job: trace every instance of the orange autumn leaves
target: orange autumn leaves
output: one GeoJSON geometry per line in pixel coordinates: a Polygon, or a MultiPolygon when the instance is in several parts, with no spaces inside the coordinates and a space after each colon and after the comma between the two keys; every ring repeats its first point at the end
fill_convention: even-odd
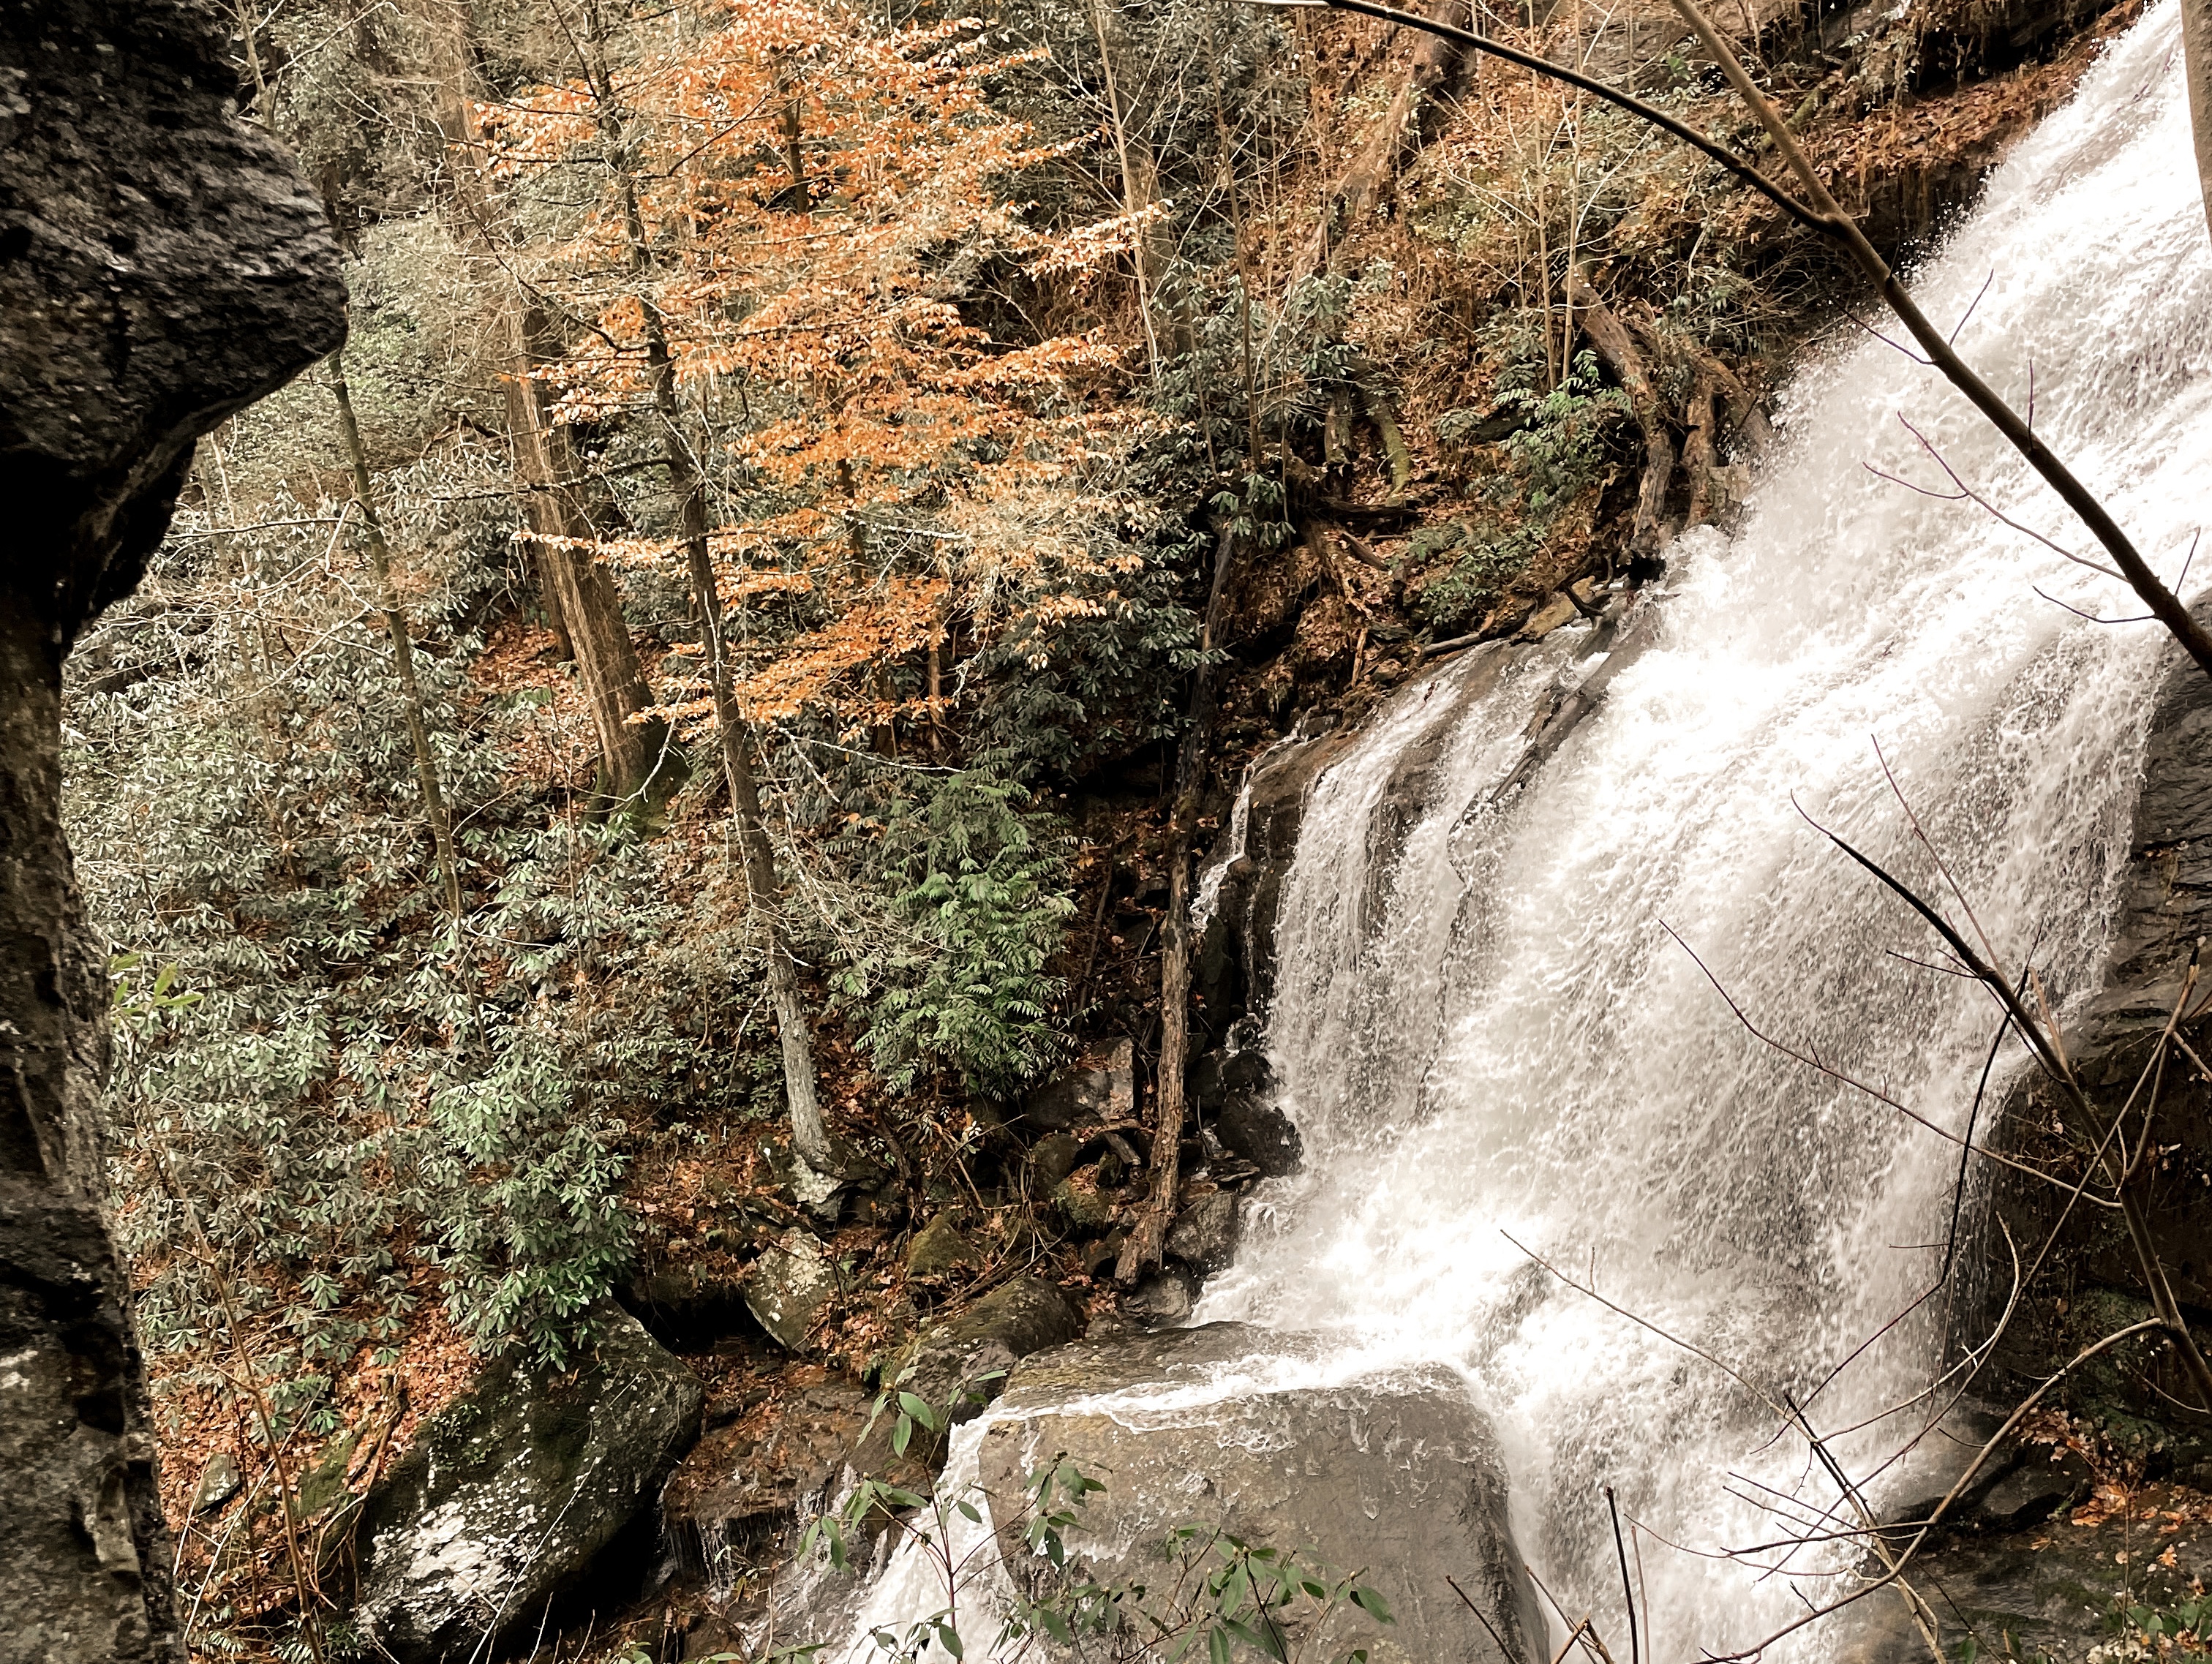
{"type": "MultiPolygon", "coordinates": [[[[650,332],[656,321],[683,389],[692,450],[730,485],[733,519],[709,538],[725,596],[742,608],[739,706],[756,722],[826,712],[850,728],[884,724],[916,704],[891,695],[883,667],[936,650],[971,652],[1012,627],[1030,641],[1054,621],[1112,606],[1116,555],[1097,556],[1084,519],[1119,446],[1086,409],[1085,392],[1122,364],[1122,349],[1091,334],[998,342],[963,304],[982,283],[1077,282],[1129,249],[1135,228],[1117,222],[1049,232],[1033,224],[1018,192],[1023,175],[1050,158],[1026,127],[992,109],[987,86],[1025,58],[999,52],[973,19],[886,31],[839,7],[775,0],[721,0],[647,27],[623,58],[616,42],[574,80],[483,111],[500,171],[524,192],[556,176],[594,193],[541,251],[544,277],[574,321],[568,355],[546,369],[562,422],[602,423],[650,412],[650,332]]],[[[609,560],[675,562],[674,544],[636,537],[598,550],[609,560]]],[[[679,684],[667,708],[687,721],[706,714],[702,689],[679,684]]]]}

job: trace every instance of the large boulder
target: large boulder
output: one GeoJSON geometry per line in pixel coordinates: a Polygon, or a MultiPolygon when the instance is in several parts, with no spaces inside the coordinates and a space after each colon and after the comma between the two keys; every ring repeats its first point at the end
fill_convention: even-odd
{"type": "Polygon", "coordinates": [[[794,1227],[762,1253],[746,1278],[743,1293],[747,1308],[766,1333],[789,1352],[806,1351],[813,1329],[838,1291],[836,1276],[817,1240],[803,1229],[794,1227]]]}
{"type": "Polygon", "coordinates": [[[0,573],[0,1463],[9,1504],[0,1518],[0,1619],[9,1657],[55,1663],[173,1659],[179,1646],[144,1383],[128,1312],[128,1281],[105,1230],[99,1106],[106,1060],[109,999],[103,947],[88,939],[58,816],[62,658],[90,617],[131,589],[165,531],[198,435],[341,343],[344,299],[336,244],[281,146],[236,118],[230,13],[206,0],[40,0],[0,9],[0,489],[10,520],[0,573]]]}
{"type": "Polygon", "coordinates": [[[1213,1131],[1224,1149],[1247,1162],[1263,1177],[1281,1177],[1298,1171],[1303,1158],[1303,1143],[1296,1126],[1272,1094],[1244,1090],[1230,1095],[1213,1122],[1213,1131]]]}
{"type": "MultiPolygon", "coordinates": [[[[1063,1291],[1039,1279],[1024,1278],[1003,1285],[956,1317],[934,1324],[886,1363],[884,1384],[918,1394],[957,1424],[970,1422],[1002,1392],[1020,1359],[1071,1343],[1082,1331],[1085,1316],[1063,1291]]],[[[866,1579],[836,1575],[821,1554],[786,1564],[773,1582],[764,1624],[754,1640],[837,1642],[851,1638],[853,1623],[871,1591],[866,1579]]],[[[840,1465],[835,1484],[795,1493],[800,1503],[824,1491],[834,1503],[836,1487],[865,1478],[884,1478],[918,1492],[928,1491],[948,1449],[945,1438],[917,1426],[903,1454],[894,1449],[895,1412],[868,1415],[840,1465]]],[[[708,1533],[721,1524],[721,1540],[729,1541],[737,1533],[686,1503],[711,1553],[717,1540],[708,1533]]],[[[723,1508],[745,1487],[739,1485],[708,1505],[723,1508]]],[[[868,1523],[871,1533],[881,1529],[879,1515],[868,1523]]]]}
{"type": "Polygon", "coordinates": [[[1166,1235],[1164,1247],[1167,1254],[1185,1263],[1201,1276],[1211,1275],[1226,1268],[1233,1258],[1239,1230],[1239,1209],[1235,1193],[1217,1190],[1195,1198],[1185,1206],[1166,1235]]]}
{"type": "Polygon", "coordinates": [[[1198,1524],[1283,1551],[1300,1551],[1363,1578],[1386,1598],[1396,1621],[1386,1628],[1348,1606],[1293,1642],[1301,1655],[1334,1658],[1361,1647],[1379,1664],[1498,1664],[1502,1640],[1513,1664],[1543,1664],[1547,1629],[1508,1524],[1506,1479],[1493,1434],[1457,1377],[1440,1369],[1395,1372],[1340,1383],[1217,1394],[1207,1385],[1220,1367],[1300,1344],[1238,1325],[1218,1325],[1077,1344],[1036,1354],[1018,1365],[982,1439],[977,1477],[1007,1563],[1024,1576],[1037,1564],[1021,1545],[1027,1518],[1018,1505],[1030,1475],[1061,1454],[1107,1486],[1087,1501],[1066,1540],[1081,1577],[1168,1586],[1162,1540],[1179,1526],[1198,1524]],[[1449,1579],[1480,1606],[1488,1627],[1467,1609],[1449,1579]]]}
{"type": "Polygon", "coordinates": [[[1127,1124],[1134,1116],[1133,1042],[1123,1038],[1105,1042],[1028,1097],[1023,1107],[1023,1120],[1033,1132],[1060,1132],[1080,1126],[1127,1124]]]}
{"type": "Polygon", "coordinates": [[[698,1380],[627,1314],[608,1309],[600,1313],[600,1338],[592,1355],[569,1374],[526,1363],[516,1354],[494,1363],[471,1390],[434,1418],[368,1498],[362,1513],[357,1616],[382,1653],[403,1664],[492,1655],[503,1636],[538,1625],[572,1593],[594,1561],[657,1498],[662,1480],[698,1434],[705,1394],[698,1380]]]}

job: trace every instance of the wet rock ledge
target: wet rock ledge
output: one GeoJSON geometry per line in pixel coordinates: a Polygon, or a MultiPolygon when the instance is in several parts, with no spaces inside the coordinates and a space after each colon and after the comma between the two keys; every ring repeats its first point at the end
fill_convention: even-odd
{"type": "Polygon", "coordinates": [[[1547,1627],[1508,1522],[1506,1475],[1493,1434],[1457,1376],[1439,1369],[1371,1376],[1330,1385],[1269,1383],[1285,1359],[1295,1382],[1301,1339],[1218,1322],[1194,1328],[1079,1343],[1036,1354],[1016,1369],[981,1443],[979,1479],[1010,1567],[1038,1565],[1021,1540],[1027,1514],[1004,1509],[1038,1469],[1061,1455],[1106,1484],[1083,1508],[1068,1540],[1079,1579],[1172,1584],[1176,1566],[1161,1540],[1179,1526],[1199,1525],[1358,1572],[1387,1599],[1395,1621],[1384,1627],[1355,1607],[1340,1606],[1316,1630],[1290,1637],[1304,1655],[1334,1658],[1363,1647],[1377,1664],[1497,1664],[1502,1643],[1512,1664],[1545,1658],[1547,1627]],[[1225,1369],[1242,1377],[1234,1391],[1216,1394],[1210,1379],[1225,1369]],[[1452,1592],[1452,1579],[1483,1612],[1479,1619],[1452,1592]]]}

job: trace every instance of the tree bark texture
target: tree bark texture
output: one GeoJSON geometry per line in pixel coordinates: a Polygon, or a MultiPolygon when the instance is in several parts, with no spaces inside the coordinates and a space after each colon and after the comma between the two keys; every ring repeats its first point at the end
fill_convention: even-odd
{"type": "Polygon", "coordinates": [[[722,608],[709,545],[704,487],[682,433],[675,371],[656,311],[646,305],[657,412],[661,421],[672,488],[678,496],[679,529],[686,547],[688,571],[701,621],[701,638],[733,812],[738,826],[749,897],[766,936],[768,984],[781,1047],[793,1147],[817,1174],[831,1175],[837,1164],[819,1102],[810,1019],[781,914],[781,892],[751,761],[756,746],[752,729],[737,707],[721,627],[722,608]]]}
{"type": "Polygon", "coordinates": [[[502,298],[512,355],[506,394],[517,471],[526,487],[527,516],[539,540],[540,569],[557,603],[601,748],[603,793],[614,799],[663,798],[679,783],[684,766],[664,722],[631,720],[653,701],[611,577],[586,546],[599,535],[577,487],[579,462],[565,430],[552,422],[544,384],[530,377],[529,368],[554,355],[550,322],[541,309],[511,294],[502,298]]]}
{"type": "MultiPolygon", "coordinates": [[[[1156,1069],[1156,1115],[1150,1158],[1151,1194],[1125,1242],[1115,1267],[1116,1280],[1127,1284],[1163,1264],[1164,1240],[1174,1220],[1179,1193],[1180,1151],[1187,1108],[1186,1080],[1193,944],[1188,917],[1193,835],[1209,768],[1215,701],[1213,668],[1210,661],[1201,664],[1194,675],[1188,723],[1178,752],[1175,796],[1170,813],[1170,896],[1163,935],[1162,1036],[1156,1069]]],[[[1225,529],[1220,532],[1200,639],[1201,650],[1210,653],[1219,635],[1224,593],[1236,550],[1234,538],[1225,529]]]]}
{"type": "Polygon", "coordinates": [[[109,1044],[105,948],[88,934],[58,815],[61,673],[67,648],[92,616],[132,589],[165,531],[198,435],[338,346],[343,333],[343,284],[321,210],[274,140],[239,123],[228,106],[236,72],[222,58],[229,20],[194,0],[49,0],[0,12],[0,491],[14,516],[0,579],[0,1653],[30,1664],[174,1660],[179,1647],[144,1381],[131,1322],[127,1278],[106,1226],[100,1100],[109,1044]]]}

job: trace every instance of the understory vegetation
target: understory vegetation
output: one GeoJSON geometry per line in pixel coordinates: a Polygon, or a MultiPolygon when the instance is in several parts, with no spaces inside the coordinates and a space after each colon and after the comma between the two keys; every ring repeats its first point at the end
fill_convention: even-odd
{"type": "MultiPolygon", "coordinates": [[[[1249,757],[1286,731],[1353,722],[1436,647],[1556,625],[1559,593],[1653,576],[1634,523],[1653,433],[1680,462],[1661,483],[1668,526],[1725,518],[1766,433],[1760,399],[1826,305],[1832,257],[1717,168],[1580,94],[1354,19],[1211,0],[871,9],[830,0],[497,0],[359,9],[291,0],[240,16],[240,103],[298,151],[348,250],[352,335],[343,354],[206,440],[174,525],[137,598],[106,613],[73,659],[65,738],[69,826],[91,914],[114,951],[113,1199],[169,1445],[165,1479],[204,1653],[271,1655],[301,1593],[266,1533],[246,1552],[195,1519],[194,1489],[216,1456],[299,1491],[315,1471],[356,1491],[489,1352],[573,1360],[618,1296],[666,1274],[735,1288],[769,1245],[817,1225],[837,1286],[805,1365],[848,1377],[879,1366],[926,1314],[1032,1270],[1103,1310],[1146,1187],[1128,1138],[1041,1189],[1005,1124],[1025,1096],[1094,1044],[1127,1036],[1147,1114],[1162,1054],[1169,913],[1249,757]],[[950,1210],[976,1250],[949,1267],[915,1269],[914,1238],[950,1210]],[[849,1198],[835,1226],[807,1209],[825,1185],[849,1198]]],[[[1837,8],[1747,12],[1768,87],[1889,248],[1909,248],[1970,190],[1978,161],[2071,85],[2087,46],[2008,59],[1973,8],[1927,4],[1869,19],[1837,8]]],[[[1676,29],[1537,9],[1485,27],[1616,81],[1752,154],[1761,141],[1676,29]]],[[[709,1389],[751,1392],[789,1359],[734,1363],[709,1389]]],[[[1199,1010],[1194,1057],[1241,1013],[1199,1010]]],[[[1258,1576],[1243,1544],[1206,1575],[1258,1576]]],[[[1338,1575],[1298,1599],[1362,1598],[1338,1575]]]]}

